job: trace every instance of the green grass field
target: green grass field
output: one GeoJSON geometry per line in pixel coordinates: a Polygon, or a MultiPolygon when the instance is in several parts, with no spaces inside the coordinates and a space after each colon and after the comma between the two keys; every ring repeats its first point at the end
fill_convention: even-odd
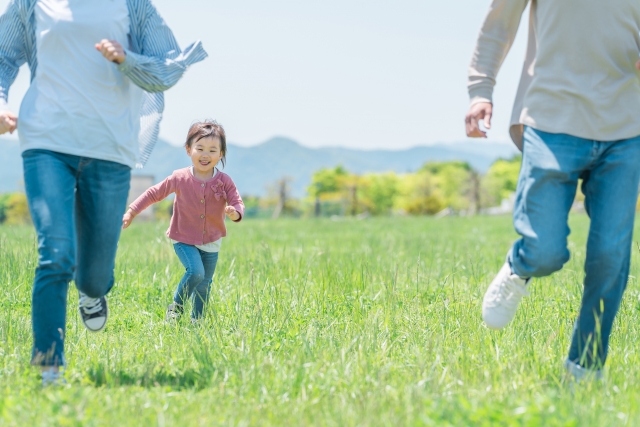
{"type": "Polygon", "coordinates": [[[317,220],[246,221],[231,226],[222,248],[207,316],[202,325],[192,326],[187,318],[177,326],[164,324],[164,312],[183,270],[164,234],[166,223],[137,223],[123,233],[116,268],[116,285],[109,297],[111,317],[105,331],[96,335],[85,331],[76,313],[77,292],[69,293],[66,387],[41,389],[38,373],[28,366],[31,346],[30,295],[37,248],[31,227],[0,227],[0,426],[176,426],[257,426],[379,426],[428,425],[483,426],[506,425],[572,426],[640,425],[640,291],[637,280],[640,254],[634,249],[630,282],[614,331],[605,382],[573,387],[565,381],[562,367],[580,297],[588,217],[572,216],[571,260],[560,273],[535,281],[514,322],[503,332],[491,332],[481,324],[481,300],[486,286],[501,265],[514,235],[509,217],[432,219],[414,218],[329,221],[317,220]]]}

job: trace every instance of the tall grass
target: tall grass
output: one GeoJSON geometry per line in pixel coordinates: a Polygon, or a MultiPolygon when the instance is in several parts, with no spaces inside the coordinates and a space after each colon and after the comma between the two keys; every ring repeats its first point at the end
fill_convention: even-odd
{"type": "Polygon", "coordinates": [[[91,334],[83,328],[77,314],[77,293],[69,293],[66,387],[42,389],[36,372],[28,366],[31,346],[30,291],[37,256],[34,234],[30,228],[0,227],[0,426],[60,425],[165,425],[280,426],[471,425],[476,426],[509,425],[577,426],[590,425],[640,425],[640,370],[638,360],[640,313],[637,250],[634,250],[629,287],[615,326],[605,382],[572,387],[565,382],[562,367],[580,298],[588,218],[574,215],[570,243],[572,258],[561,273],[535,281],[514,322],[502,332],[491,332],[481,324],[480,309],[483,291],[503,262],[508,247],[516,237],[508,217],[492,218],[329,220],[249,221],[229,225],[230,233],[223,243],[206,319],[195,327],[186,319],[175,326],[164,324],[164,312],[183,270],[164,234],[166,223],[137,223],[123,233],[117,262],[116,285],[109,297],[111,317],[104,333],[91,334]]]}

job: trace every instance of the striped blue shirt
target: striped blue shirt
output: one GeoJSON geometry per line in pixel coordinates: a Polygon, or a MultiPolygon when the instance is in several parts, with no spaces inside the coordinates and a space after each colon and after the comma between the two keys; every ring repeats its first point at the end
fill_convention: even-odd
{"type": "MultiPolygon", "coordinates": [[[[130,27],[126,60],[116,67],[135,84],[145,91],[140,117],[139,151],[138,166],[142,166],[147,160],[157,140],[162,113],[164,109],[164,91],[175,85],[185,72],[188,66],[204,59],[207,55],[199,41],[181,51],[171,31],[157,12],[150,0],[126,0],[129,13],[130,27]]],[[[37,0],[12,0],[4,14],[0,18],[0,109],[7,107],[8,91],[17,76],[20,66],[26,62],[30,69],[32,82],[36,74],[37,65],[35,9],[37,0]]]]}

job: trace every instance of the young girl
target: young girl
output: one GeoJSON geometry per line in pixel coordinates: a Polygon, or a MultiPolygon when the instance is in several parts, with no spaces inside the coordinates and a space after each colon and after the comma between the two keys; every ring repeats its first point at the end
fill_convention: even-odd
{"type": "Polygon", "coordinates": [[[192,161],[192,166],[178,170],[158,184],[150,188],[132,203],[123,218],[123,228],[127,228],[135,217],[147,207],[164,199],[172,193],[176,194],[173,207],[173,213],[167,235],[172,240],[175,252],[186,270],[176,290],[173,303],[168,306],[166,317],[168,321],[176,320],[182,315],[185,302],[193,295],[194,299],[191,316],[193,323],[202,316],[208,297],[222,239],[226,234],[224,219],[225,213],[233,222],[239,222],[243,217],[244,205],[235,185],[230,177],[215,167],[220,161],[224,168],[226,157],[226,139],[223,127],[214,121],[206,121],[193,124],[189,130],[185,145],[186,151],[192,161]]]}

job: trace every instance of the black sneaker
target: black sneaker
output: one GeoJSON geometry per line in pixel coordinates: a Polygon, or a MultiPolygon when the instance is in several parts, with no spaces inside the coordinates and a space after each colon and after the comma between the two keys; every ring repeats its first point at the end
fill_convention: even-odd
{"type": "Polygon", "coordinates": [[[79,310],[83,323],[88,330],[94,332],[98,332],[105,328],[108,317],[108,308],[107,301],[105,296],[98,298],[92,298],[81,292],[79,292],[79,310]]]}
{"type": "Polygon", "coordinates": [[[175,302],[170,304],[169,305],[167,309],[165,320],[168,322],[172,323],[173,322],[177,322],[182,315],[183,313],[183,306],[175,302]]]}

